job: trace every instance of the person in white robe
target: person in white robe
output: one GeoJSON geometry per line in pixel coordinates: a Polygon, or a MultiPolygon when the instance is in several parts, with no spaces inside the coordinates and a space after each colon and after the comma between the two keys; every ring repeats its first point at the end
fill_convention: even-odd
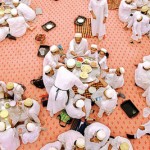
{"type": "Polygon", "coordinates": [[[119,19],[127,25],[127,24],[130,20],[130,16],[132,13],[132,9],[136,9],[137,8],[135,2],[134,4],[132,0],[122,0],[119,7],[119,19]]]}
{"type": "Polygon", "coordinates": [[[6,129],[6,125],[5,123],[1,121],[0,124],[0,149],[3,150],[17,150],[19,148],[20,144],[20,142],[17,132],[15,128],[12,128],[6,129]]]}
{"type": "Polygon", "coordinates": [[[84,150],[85,144],[85,139],[84,137],[80,132],[72,130],[68,130],[70,131],[67,131],[59,135],[57,139],[62,143],[65,149],[66,150],[72,150],[78,148],[80,148],[80,150],[84,150]]]}
{"type": "Polygon", "coordinates": [[[24,35],[26,33],[27,29],[33,30],[31,29],[33,28],[29,26],[26,22],[24,18],[25,17],[19,16],[17,16],[17,11],[15,8],[11,10],[11,13],[14,17],[7,19],[7,22],[9,26],[10,30],[10,34],[15,37],[20,37],[24,35]]]}
{"type": "Polygon", "coordinates": [[[108,145],[107,143],[108,150],[110,149],[113,150],[133,150],[133,148],[131,142],[126,138],[119,136],[118,136],[113,139],[109,140],[108,145]]]}
{"type": "Polygon", "coordinates": [[[59,49],[56,45],[52,45],[50,48],[50,50],[46,55],[44,58],[43,63],[43,67],[47,65],[51,66],[50,67],[58,69],[59,68],[59,64],[60,54],[59,49]]]}
{"type": "Polygon", "coordinates": [[[132,33],[131,39],[130,43],[134,43],[134,41],[138,41],[136,42],[141,43],[142,35],[142,22],[143,18],[141,14],[140,14],[136,16],[136,21],[133,22],[132,33]]]}
{"type": "Polygon", "coordinates": [[[8,82],[6,86],[7,90],[7,94],[12,97],[14,97],[15,102],[16,101],[18,101],[22,100],[22,97],[24,93],[24,90],[20,84],[11,82],[8,82]]]}
{"type": "Polygon", "coordinates": [[[102,48],[101,48],[99,52],[99,58],[98,59],[99,63],[98,61],[101,71],[101,75],[103,78],[107,75],[106,74],[105,70],[108,69],[107,62],[107,54],[108,54],[106,49],[102,48]]]}
{"type": "MultiPolygon", "coordinates": [[[[75,76],[72,72],[68,70],[64,67],[63,66],[58,69],[56,77],[54,86],[51,89],[49,93],[49,97],[48,101],[47,110],[50,111],[50,115],[52,118],[53,114],[54,114],[60,111],[65,108],[69,101],[69,90],[71,94],[72,92],[72,88],[74,85],[78,87],[79,89],[84,90],[88,88],[91,84],[83,84],[79,78],[75,76]]],[[[67,60],[67,66],[69,69],[73,69],[75,66],[75,61],[74,59],[71,59],[67,60]]]]}
{"type": "Polygon", "coordinates": [[[42,127],[38,126],[40,125],[32,122],[30,122],[26,121],[23,125],[18,125],[17,128],[18,133],[22,140],[23,144],[33,143],[37,140],[40,135],[40,134],[42,127]]]}
{"type": "Polygon", "coordinates": [[[149,2],[149,0],[135,0],[135,2],[137,6],[137,7],[141,7],[148,4],[149,2]]]}
{"type": "Polygon", "coordinates": [[[91,49],[87,51],[86,52],[84,55],[84,56],[93,58],[94,60],[98,61],[98,56],[99,58],[98,54],[97,49],[98,51],[98,46],[95,44],[91,44],[91,49]]]}
{"type": "Polygon", "coordinates": [[[88,119],[90,114],[91,108],[91,100],[84,97],[78,94],[76,95],[74,95],[76,96],[70,99],[69,98],[69,102],[65,109],[66,109],[67,114],[72,118],[81,119],[79,118],[86,117],[84,118],[88,119]]]}
{"type": "Polygon", "coordinates": [[[84,38],[82,38],[82,34],[80,33],[75,33],[74,38],[75,39],[72,39],[69,45],[69,48],[67,52],[67,58],[71,58],[79,56],[84,56],[84,55],[88,49],[88,43],[86,39],[84,38]]]}
{"type": "Polygon", "coordinates": [[[40,149],[40,150],[61,150],[62,144],[60,141],[55,141],[57,142],[49,143],[47,144],[40,149]],[[52,149],[52,148],[53,148],[54,149],[52,149]]]}
{"type": "Polygon", "coordinates": [[[123,67],[119,67],[116,69],[109,69],[109,71],[105,77],[105,80],[108,84],[109,85],[114,89],[121,88],[124,84],[124,79],[123,74],[125,73],[125,69],[123,67]]]}
{"type": "Polygon", "coordinates": [[[147,13],[149,9],[149,7],[147,6],[143,6],[141,10],[142,16],[143,17],[142,22],[142,26],[141,24],[142,28],[142,35],[143,35],[147,34],[150,30],[150,19],[147,15],[147,13]]]}
{"type": "Polygon", "coordinates": [[[150,62],[145,62],[143,63],[139,63],[139,64],[136,70],[135,71],[135,81],[136,85],[144,89],[145,91],[150,85],[150,62]]]}
{"type": "Polygon", "coordinates": [[[94,94],[93,93],[91,97],[95,102],[95,103],[99,108],[98,117],[100,117],[101,118],[105,112],[108,115],[110,115],[115,109],[117,105],[117,100],[118,100],[117,96],[117,92],[108,85],[107,86],[99,88],[94,94]]]}
{"type": "Polygon", "coordinates": [[[41,124],[39,118],[38,118],[40,110],[40,104],[35,100],[30,98],[26,98],[28,99],[19,102],[18,105],[16,105],[14,104],[13,108],[9,109],[10,119],[12,120],[12,124],[15,126],[18,122],[23,122],[28,119],[32,120],[40,125],[41,124]],[[15,115],[15,111],[17,114],[19,115],[15,115]]]}
{"type": "Polygon", "coordinates": [[[128,134],[127,135],[128,138],[131,139],[137,139],[135,138],[139,139],[143,136],[147,134],[150,135],[150,119],[148,122],[140,126],[137,131],[134,135],[128,134]]]}
{"type": "Polygon", "coordinates": [[[5,82],[1,81],[0,82],[0,98],[4,98],[6,91],[6,86],[5,82]]]}
{"type": "Polygon", "coordinates": [[[143,57],[143,62],[147,62],[146,61],[150,62],[150,55],[146,56],[143,57]]]}
{"type": "Polygon", "coordinates": [[[54,84],[56,76],[56,73],[53,69],[53,68],[48,65],[47,64],[44,68],[43,75],[43,82],[46,89],[47,93],[49,93],[51,89],[54,84]]]}
{"type": "MultiPolygon", "coordinates": [[[[19,0],[18,1],[18,5],[17,3],[16,8],[18,12],[19,16],[23,16],[24,17],[26,21],[33,21],[35,19],[36,15],[34,10],[27,5],[23,3],[20,3],[19,0]]],[[[13,3],[15,1],[16,3],[16,0],[13,0],[13,3]]]]}
{"type": "Polygon", "coordinates": [[[106,33],[106,26],[105,26],[108,15],[108,7],[107,0],[90,0],[89,6],[89,10],[91,14],[91,24],[92,32],[92,36],[97,36],[98,34],[98,39],[101,40],[102,40],[104,36],[106,33]]]}
{"type": "Polygon", "coordinates": [[[110,129],[106,126],[105,125],[98,122],[95,122],[91,124],[85,128],[84,134],[86,143],[85,145],[86,150],[100,150],[107,142],[110,136],[110,129]]]}

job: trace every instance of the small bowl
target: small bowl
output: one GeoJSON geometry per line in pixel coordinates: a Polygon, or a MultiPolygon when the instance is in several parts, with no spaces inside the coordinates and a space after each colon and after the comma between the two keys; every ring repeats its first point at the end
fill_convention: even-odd
{"type": "Polygon", "coordinates": [[[50,24],[47,24],[46,27],[48,30],[52,28],[54,26],[50,24]]]}

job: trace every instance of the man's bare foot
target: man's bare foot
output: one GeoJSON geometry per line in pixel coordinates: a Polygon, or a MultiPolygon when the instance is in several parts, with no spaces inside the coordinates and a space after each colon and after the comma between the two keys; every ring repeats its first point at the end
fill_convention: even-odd
{"type": "Polygon", "coordinates": [[[32,31],[38,26],[30,26],[29,30],[30,29],[32,31]]]}

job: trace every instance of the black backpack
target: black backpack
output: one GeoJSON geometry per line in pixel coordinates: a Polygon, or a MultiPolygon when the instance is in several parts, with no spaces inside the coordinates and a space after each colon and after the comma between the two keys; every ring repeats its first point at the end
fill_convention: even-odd
{"type": "Polygon", "coordinates": [[[43,77],[41,75],[38,79],[34,79],[30,81],[30,83],[38,88],[42,88],[41,89],[45,88],[43,81],[43,77]]]}

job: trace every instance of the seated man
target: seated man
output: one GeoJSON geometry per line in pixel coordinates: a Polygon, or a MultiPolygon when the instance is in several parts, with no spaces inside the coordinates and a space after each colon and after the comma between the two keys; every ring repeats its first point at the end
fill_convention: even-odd
{"type": "Polygon", "coordinates": [[[16,100],[14,101],[18,101],[22,100],[22,97],[24,93],[24,89],[23,88],[20,84],[11,82],[8,82],[6,86],[8,96],[11,97],[12,97],[12,99],[16,100]]]}
{"type": "Polygon", "coordinates": [[[10,34],[15,37],[20,37],[24,35],[26,33],[27,29],[33,30],[34,28],[29,26],[26,22],[24,18],[25,17],[19,16],[17,15],[17,11],[15,8],[11,10],[11,14],[14,16],[11,18],[7,19],[7,22],[9,26],[10,30],[10,34]]]}
{"type": "Polygon", "coordinates": [[[6,86],[5,82],[1,81],[0,82],[0,98],[4,98],[4,96],[6,92],[6,86]]]}
{"type": "Polygon", "coordinates": [[[103,113],[107,113],[105,114],[109,115],[113,112],[117,105],[117,100],[118,100],[117,96],[117,92],[113,89],[105,82],[100,78],[99,79],[100,81],[103,85],[104,86],[100,88],[93,94],[92,94],[91,98],[94,100],[96,105],[99,106],[100,109],[99,110],[98,116],[101,117],[103,116],[103,113]]]}
{"type": "Polygon", "coordinates": [[[88,49],[88,43],[86,39],[84,38],[82,38],[82,34],[80,33],[76,33],[73,40],[71,40],[69,47],[69,49],[67,53],[67,58],[71,58],[79,56],[83,56],[86,52],[88,49]]]}
{"type": "Polygon", "coordinates": [[[91,44],[91,49],[87,51],[86,51],[84,56],[90,57],[97,61],[98,63],[98,51],[97,53],[98,48],[96,44],[91,44]]]}
{"type": "Polygon", "coordinates": [[[135,71],[135,81],[136,85],[144,89],[145,91],[150,85],[150,62],[145,62],[143,63],[139,63],[139,64],[136,70],[135,71]]]}
{"type": "Polygon", "coordinates": [[[54,84],[56,76],[56,74],[53,69],[53,68],[48,65],[47,64],[44,68],[43,77],[43,82],[47,92],[49,95],[49,93],[51,89],[54,84]]]}
{"type": "Polygon", "coordinates": [[[31,21],[35,19],[36,15],[34,10],[32,9],[27,5],[23,3],[20,3],[19,0],[13,0],[13,4],[15,1],[15,6],[17,10],[19,15],[24,17],[26,21],[31,21]]]}
{"type": "Polygon", "coordinates": [[[74,95],[76,96],[70,99],[69,98],[69,102],[65,109],[66,109],[67,114],[72,118],[81,119],[79,118],[85,117],[86,119],[89,118],[90,113],[91,109],[91,100],[84,97],[78,94],[76,95],[74,95]]]}
{"type": "Polygon", "coordinates": [[[86,145],[85,145],[86,150],[99,150],[105,145],[108,140],[110,136],[110,129],[106,126],[98,122],[95,122],[86,127],[84,132],[86,145]]]}
{"type": "Polygon", "coordinates": [[[46,55],[43,61],[43,67],[47,65],[51,66],[50,67],[58,69],[61,65],[59,65],[60,53],[59,49],[56,45],[52,45],[50,48],[50,50],[46,55]]]}
{"type": "Polygon", "coordinates": [[[20,101],[18,105],[19,105],[20,110],[18,110],[18,115],[15,116],[13,115],[17,108],[18,107],[14,106],[14,109],[10,109],[9,111],[11,120],[12,120],[12,124],[15,125],[19,122],[23,122],[27,119],[30,119],[39,124],[40,124],[40,121],[38,117],[40,111],[40,107],[39,103],[35,100],[28,98],[26,100],[22,101],[20,101]],[[24,111],[21,111],[22,110],[24,111]]]}
{"type": "Polygon", "coordinates": [[[55,141],[57,142],[49,143],[47,144],[40,149],[41,150],[61,150],[62,146],[62,143],[59,141],[55,141]]]}
{"type": "Polygon", "coordinates": [[[134,1],[131,0],[122,0],[119,7],[119,18],[121,21],[125,23],[126,26],[129,21],[131,12],[132,9],[136,9],[136,4],[132,2],[134,1]]]}
{"type": "Polygon", "coordinates": [[[0,149],[3,150],[14,150],[18,149],[18,148],[20,145],[20,141],[17,133],[15,128],[12,128],[6,129],[6,123],[1,121],[0,124],[0,149]]]}
{"type": "Polygon", "coordinates": [[[143,125],[140,126],[136,133],[136,134],[133,135],[127,134],[127,137],[130,139],[136,139],[137,138],[138,139],[145,135],[146,134],[150,135],[150,121],[149,121],[143,125]]]}
{"type": "Polygon", "coordinates": [[[105,75],[105,80],[108,84],[109,85],[114,89],[121,88],[124,84],[124,79],[123,74],[125,73],[125,69],[123,67],[119,67],[116,69],[107,69],[109,70],[109,74],[108,72],[106,76],[105,75]]]}
{"type": "Polygon", "coordinates": [[[22,125],[17,126],[17,130],[18,132],[20,137],[21,137],[23,144],[26,144],[35,142],[38,138],[40,134],[42,128],[39,126],[39,124],[34,123],[27,120],[28,121],[24,121],[26,122],[22,125]]]}
{"type": "Polygon", "coordinates": [[[4,40],[7,36],[9,33],[9,27],[0,27],[0,42],[4,40]]]}
{"type": "Polygon", "coordinates": [[[65,149],[66,150],[74,150],[72,149],[80,150],[84,150],[85,148],[85,139],[83,135],[77,131],[72,130],[68,130],[70,131],[67,131],[63,133],[58,136],[58,140],[62,143],[65,149]]]}

